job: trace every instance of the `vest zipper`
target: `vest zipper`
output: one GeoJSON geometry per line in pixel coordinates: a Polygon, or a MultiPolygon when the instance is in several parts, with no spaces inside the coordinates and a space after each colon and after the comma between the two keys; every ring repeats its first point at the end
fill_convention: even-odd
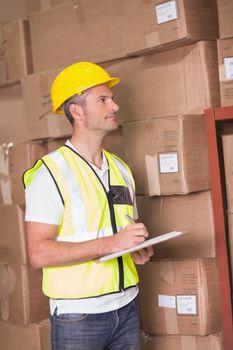
{"type": "MultiPolygon", "coordinates": [[[[109,207],[111,223],[113,234],[117,234],[117,229],[115,215],[113,204],[113,202],[110,190],[110,171],[108,170],[109,190],[109,192],[106,191],[106,189],[98,175],[86,159],[81,155],[73,149],[67,145],[62,146],[66,147],[79,156],[92,170],[96,176],[102,186],[107,198],[109,207]]],[[[124,289],[124,278],[123,261],[122,257],[118,257],[117,260],[118,260],[119,274],[119,291],[123,291],[124,289]]],[[[107,156],[106,158],[107,162],[108,162],[107,156]]]]}

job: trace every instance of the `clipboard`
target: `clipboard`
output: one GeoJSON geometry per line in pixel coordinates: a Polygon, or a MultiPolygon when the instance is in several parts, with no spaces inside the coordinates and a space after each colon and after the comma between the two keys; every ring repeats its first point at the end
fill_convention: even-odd
{"type": "Polygon", "coordinates": [[[95,260],[98,262],[105,262],[114,258],[116,258],[132,252],[134,252],[152,245],[158,244],[159,243],[179,236],[185,233],[186,232],[178,231],[172,231],[165,234],[149,239],[146,240],[142,243],[134,247],[123,250],[110,254],[103,256],[95,260]]]}

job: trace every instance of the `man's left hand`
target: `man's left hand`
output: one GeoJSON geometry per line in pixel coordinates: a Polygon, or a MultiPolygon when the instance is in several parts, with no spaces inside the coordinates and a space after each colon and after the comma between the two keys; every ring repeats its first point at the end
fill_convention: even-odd
{"type": "Polygon", "coordinates": [[[142,249],[132,253],[133,261],[134,259],[135,264],[142,265],[149,261],[151,256],[155,253],[154,252],[152,246],[149,246],[149,247],[142,249]]]}

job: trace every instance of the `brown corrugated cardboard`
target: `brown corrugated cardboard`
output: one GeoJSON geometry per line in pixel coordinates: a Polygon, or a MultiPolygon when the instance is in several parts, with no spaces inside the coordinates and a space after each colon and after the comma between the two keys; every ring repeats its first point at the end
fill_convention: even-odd
{"type": "Polygon", "coordinates": [[[233,134],[228,134],[230,135],[222,135],[222,140],[223,152],[224,160],[225,176],[226,188],[227,198],[227,202],[228,212],[233,213],[233,159],[232,155],[233,147],[233,134]]]}
{"type": "Polygon", "coordinates": [[[20,81],[21,76],[26,75],[32,73],[32,63],[31,50],[29,28],[29,24],[28,20],[20,20],[22,19],[6,23],[0,24],[1,53],[1,60],[0,81],[0,85],[20,81]],[[2,68],[4,63],[4,69],[2,68]]]}
{"type": "Polygon", "coordinates": [[[206,139],[204,125],[204,120],[202,115],[178,115],[180,116],[149,119],[142,121],[123,123],[123,136],[126,159],[132,170],[136,184],[136,194],[162,195],[181,194],[209,189],[209,178],[208,161],[206,139]]]}
{"type": "MultiPolygon", "coordinates": [[[[10,322],[0,321],[0,330],[1,348],[5,350],[17,350],[21,349],[26,350],[41,350],[39,327],[37,324],[32,324],[25,326],[17,324],[10,322]]],[[[42,350],[51,350],[46,348],[42,350]]]]}
{"type": "Polygon", "coordinates": [[[0,144],[0,187],[1,199],[2,203],[7,204],[23,204],[25,201],[25,197],[23,185],[22,178],[24,171],[34,165],[37,159],[39,159],[46,154],[46,143],[38,142],[33,143],[15,144],[11,143],[2,147],[0,144]]]}
{"type": "Polygon", "coordinates": [[[233,4],[232,0],[218,0],[217,2],[218,8],[219,28],[220,39],[221,38],[226,38],[233,37],[233,23],[232,19],[233,13],[233,4]]]}
{"type": "Polygon", "coordinates": [[[25,142],[28,138],[27,130],[25,120],[25,111],[22,96],[21,84],[16,84],[9,86],[0,88],[0,144],[5,143],[14,142],[18,143],[25,142]]]}
{"type": "Polygon", "coordinates": [[[22,79],[22,86],[25,111],[26,124],[28,130],[29,140],[33,140],[40,139],[65,136],[71,134],[72,128],[66,117],[52,113],[52,107],[50,95],[50,91],[51,85],[53,80],[60,70],[51,70],[53,71],[43,72],[36,74],[30,75],[22,79]]]}
{"type": "Polygon", "coordinates": [[[8,261],[21,263],[25,264],[27,261],[26,246],[26,242],[24,222],[24,208],[20,206],[14,205],[8,205],[0,204],[0,220],[1,224],[0,233],[0,255],[2,261],[8,261]]]}
{"type": "Polygon", "coordinates": [[[219,70],[220,90],[220,94],[221,106],[231,106],[233,103],[233,47],[233,36],[232,38],[224,39],[220,39],[217,41],[218,45],[218,58],[219,70]]]}
{"type": "MultiPolygon", "coordinates": [[[[41,350],[51,350],[51,328],[50,321],[51,320],[47,319],[43,321],[39,324],[40,336],[41,346],[41,350]]],[[[216,350],[218,350],[217,348],[216,350]]]]}
{"type": "Polygon", "coordinates": [[[154,248],[154,259],[167,258],[183,258],[206,257],[215,257],[215,234],[211,196],[210,191],[203,191],[182,196],[178,195],[174,196],[150,197],[146,196],[137,196],[137,203],[139,220],[145,224],[150,234],[150,238],[172,231],[183,231],[187,233],[177,238],[161,243],[154,248]]]}
{"type": "Polygon", "coordinates": [[[148,1],[140,0],[129,0],[124,2],[123,1],[124,45],[127,54],[143,51],[150,50],[154,48],[166,48],[170,46],[184,45],[198,40],[209,39],[213,40],[218,38],[218,26],[217,5],[215,0],[197,0],[193,1],[185,0],[175,0],[171,1],[157,0],[148,1]]]}
{"type": "Polygon", "coordinates": [[[214,334],[207,336],[175,336],[169,335],[171,336],[148,336],[146,335],[142,336],[142,350],[223,350],[222,338],[221,334],[214,334]]]}
{"type": "Polygon", "coordinates": [[[21,264],[1,261],[0,264],[0,286],[1,294],[0,292],[1,306],[0,319],[17,323],[27,324],[41,321],[49,316],[49,311],[48,298],[42,293],[41,288],[42,275],[40,269],[34,269],[29,266],[21,264]]]}
{"type": "Polygon", "coordinates": [[[141,282],[140,287],[140,308],[142,323],[142,329],[146,332],[156,335],[169,334],[192,335],[198,335],[203,336],[219,332],[221,328],[217,266],[216,259],[196,259],[168,260],[152,261],[140,267],[139,272],[141,282]]]}
{"type": "MultiPolygon", "coordinates": [[[[123,108],[120,112],[122,121],[139,120],[155,117],[159,117],[180,114],[202,114],[204,109],[219,106],[219,84],[217,54],[217,46],[215,41],[200,41],[198,43],[162,52],[144,55],[139,65],[134,71],[123,77],[127,82],[127,89],[126,94],[121,97],[126,101],[122,104],[121,100],[117,100],[123,108]]],[[[121,88],[119,83],[119,89],[121,88]]]]}
{"type": "Polygon", "coordinates": [[[33,14],[29,17],[32,42],[32,54],[33,58],[34,72],[38,72],[66,66],[78,61],[86,61],[101,62],[119,58],[124,56],[121,32],[121,1],[109,0],[110,1],[99,0],[96,3],[91,0],[79,0],[33,14]]]}

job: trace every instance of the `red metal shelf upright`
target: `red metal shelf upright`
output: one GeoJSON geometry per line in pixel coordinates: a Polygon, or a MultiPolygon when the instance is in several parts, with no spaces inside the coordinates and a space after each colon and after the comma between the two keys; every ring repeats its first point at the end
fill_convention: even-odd
{"type": "Polygon", "coordinates": [[[218,263],[220,287],[222,324],[223,342],[224,350],[233,350],[233,325],[232,302],[232,290],[230,269],[227,237],[226,233],[228,230],[226,218],[226,206],[222,183],[222,167],[221,160],[220,131],[224,123],[231,123],[233,128],[233,106],[225,107],[205,110],[205,123],[207,139],[209,159],[211,192],[215,227],[216,248],[216,252],[218,263]]]}

